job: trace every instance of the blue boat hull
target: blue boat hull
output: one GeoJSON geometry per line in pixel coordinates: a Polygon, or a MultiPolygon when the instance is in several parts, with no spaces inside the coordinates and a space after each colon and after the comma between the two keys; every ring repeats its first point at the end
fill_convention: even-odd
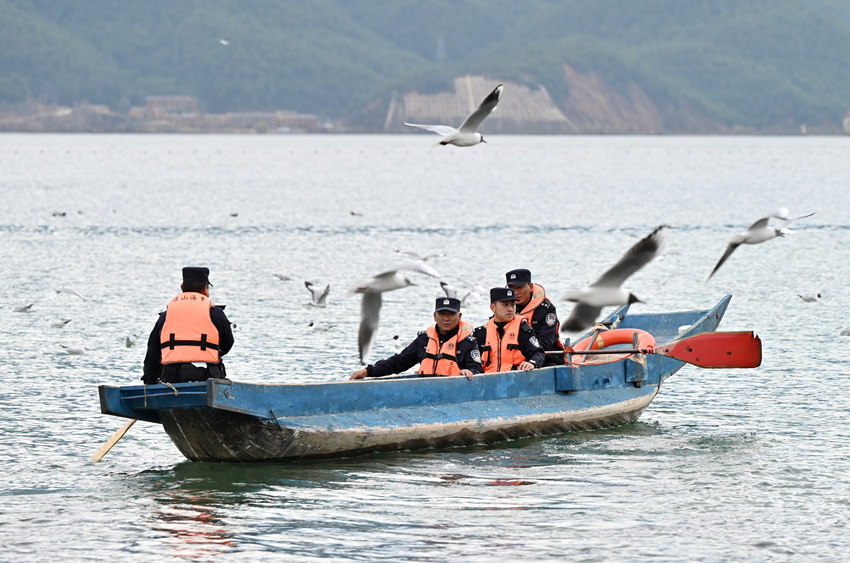
{"type": "MultiPolygon", "coordinates": [[[[299,384],[259,384],[217,380],[173,385],[100,387],[101,411],[108,414],[160,423],[181,452],[190,460],[240,462],[281,461],[352,456],[373,452],[428,449],[487,444],[524,438],[612,427],[635,422],[657,394],[664,380],[682,368],[683,362],[656,354],[603,363],[481,375],[470,381],[465,378],[403,378],[299,384]]],[[[658,342],[716,330],[731,298],[727,296],[710,310],[659,314],[629,315],[624,307],[609,318],[620,318],[620,328],[640,328],[653,334],[658,342]]]]}

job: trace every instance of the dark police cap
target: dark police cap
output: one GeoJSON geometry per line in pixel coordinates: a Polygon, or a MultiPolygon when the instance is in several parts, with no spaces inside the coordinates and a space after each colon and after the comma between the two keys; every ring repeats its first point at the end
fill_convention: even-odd
{"type": "Polygon", "coordinates": [[[490,289],[490,299],[491,303],[498,301],[517,301],[514,290],[510,288],[502,287],[499,287],[490,289]]]}
{"type": "Polygon", "coordinates": [[[435,312],[444,311],[460,312],[461,303],[459,299],[453,298],[445,297],[436,299],[435,312]]]}
{"type": "Polygon", "coordinates": [[[183,280],[183,284],[202,285],[212,285],[209,281],[209,269],[205,267],[184,267],[182,270],[183,280]]]}
{"type": "Polygon", "coordinates": [[[515,269],[506,273],[506,285],[520,287],[531,282],[531,272],[527,269],[515,269]]]}

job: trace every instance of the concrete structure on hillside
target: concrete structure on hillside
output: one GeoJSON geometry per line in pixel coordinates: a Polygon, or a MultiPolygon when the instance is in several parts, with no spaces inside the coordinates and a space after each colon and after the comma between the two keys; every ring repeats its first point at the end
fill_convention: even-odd
{"type": "MultiPolygon", "coordinates": [[[[454,79],[454,92],[444,92],[428,95],[411,92],[402,96],[394,95],[389,104],[383,128],[389,133],[408,129],[403,126],[403,121],[424,124],[440,124],[458,127],[463,121],[500,82],[480,76],[465,75],[454,79]]],[[[579,130],[562,111],[555,105],[546,89],[541,85],[535,90],[517,83],[504,82],[504,94],[497,108],[482,124],[481,129],[484,133],[575,133],[579,130]]]]}

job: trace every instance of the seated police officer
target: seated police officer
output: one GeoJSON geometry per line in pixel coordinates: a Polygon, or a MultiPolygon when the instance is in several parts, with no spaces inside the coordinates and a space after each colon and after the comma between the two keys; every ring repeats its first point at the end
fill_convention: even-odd
{"type": "Polygon", "coordinates": [[[419,363],[419,375],[424,377],[437,376],[455,376],[462,375],[472,380],[474,374],[483,373],[478,346],[472,335],[472,325],[461,320],[460,299],[444,297],[437,299],[434,314],[435,325],[419,333],[414,341],[397,354],[355,371],[349,378],[353,380],[401,373],[419,363]]]}
{"type": "Polygon", "coordinates": [[[555,307],[547,297],[543,287],[531,282],[531,272],[527,269],[515,269],[506,273],[506,285],[513,289],[517,298],[517,315],[523,317],[531,326],[543,350],[560,352],[560,354],[546,354],[545,365],[564,365],[564,349],[559,337],[560,326],[555,307]]]}
{"type": "Polygon", "coordinates": [[[159,381],[175,383],[227,377],[221,357],[229,352],[234,342],[230,323],[221,307],[215,306],[209,297],[209,269],[204,267],[186,267],[182,269],[183,276],[182,291],[168,303],[166,311],[161,314],[149,337],[142,380],[146,384],[153,384],[159,381]]]}
{"type": "Polygon", "coordinates": [[[513,289],[500,287],[490,290],[491,310],[494,314],[486,324],[475,329],[474,336],[481,350],[481,359],[485,373],[519,370],[530,370],[544,365],[545,355],[531,327],[524,318],[516,314],[516,296],[513,289]]]}

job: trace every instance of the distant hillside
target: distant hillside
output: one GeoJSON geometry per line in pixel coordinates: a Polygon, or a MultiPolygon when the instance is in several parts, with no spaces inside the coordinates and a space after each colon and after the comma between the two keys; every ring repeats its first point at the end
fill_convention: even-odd
{"type": "Polygon", "coordinates": [[[83,101],[123,111],[142,104],[146,95],[194,95],[206,112],[288,109],[348,121],[353,129],[383,131],[392,101],[413,91],[423,95],[454,91],[454,78],[468,74],[523,85],[536,92],[542,87],[558,109],[583,132],[625,132],[788,131],[806,124],[810,130],[838,131],[850,104],[850,3],[834,0],[774,0],[770,2],[651,0],[544,1],[480,0],[313,0],[309,2],[283,2],[275,0],[202,0],[133,2],[129,0],[0,0],[0,110],[28,101],[73,105],[83,101]]]}

